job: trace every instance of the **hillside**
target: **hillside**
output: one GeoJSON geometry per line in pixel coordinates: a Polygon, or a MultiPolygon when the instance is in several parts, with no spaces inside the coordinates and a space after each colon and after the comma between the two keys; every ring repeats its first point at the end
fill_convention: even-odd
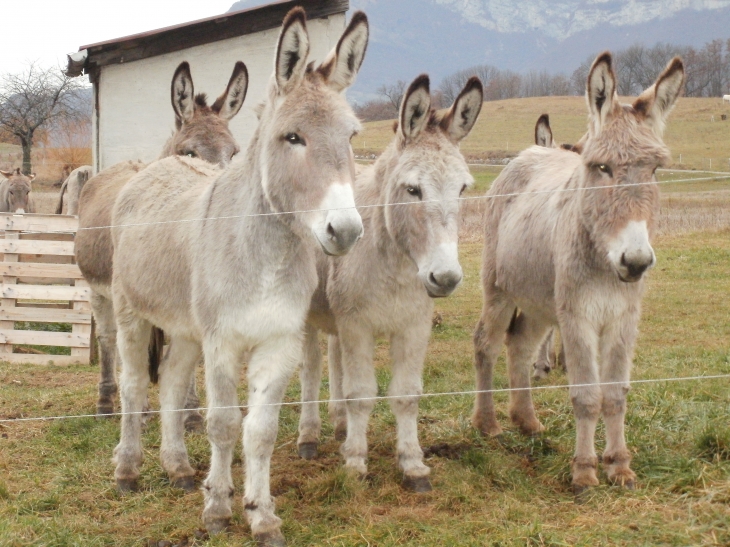
{"type": "MultiPolygon", "coordinates": [[[[467,158],[484,160],[514,155],[521,150],[533,144],[534,126],[538,117],[545,112],[549,113],[555,139],[559,142],[568,144],[576,141],[585,133],[587,112],[584,97],[544,97],[485,102],[479,119],[473,131],[460,147],[467,158]]],[[[679,167],[680,155],[683,168],[710,169],[710,163],[713,170],[730,171],[730,120],[721,121],[722,113],[730,117],[730,105],[715,98],[681,98],[670,117],[665,135],[665,141],[673,155],[675,165],[679,167]]],[[[366,123],[364,131],[353,140],[353,147],[357,155],[377,154],[391,141],[393,120],[366,123]]]]}

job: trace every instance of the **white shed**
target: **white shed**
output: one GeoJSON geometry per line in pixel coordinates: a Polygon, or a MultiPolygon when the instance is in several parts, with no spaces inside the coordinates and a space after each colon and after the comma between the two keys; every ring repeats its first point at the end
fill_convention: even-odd
{"type": "Polygon", "coordinates": [[[189,61],[196,94],[204,91],[209,97],[209,105],[224,90],[236,61],[241,60],[246,64],[249,74],[248,94],[241,112],[230,122],[230,129],[244,151],[258,123],[253,109],[263,98],[265,89],[273,69],[274,54],[281,22],[288,10],[297,5],[304,7],[308,17],[308,30],[311,42],[310,59],[322,61],[344,31],[349,0],[283,0],[255,8],[246,9],[184,24],[81,47],[78,53],[69,56],[67,74],[73,76],[87,74],[92,82],[94,98],[92,150],[95,172],[122,161],[137,159],[147,162],[157,159],[166,140],[174,130],[174,115],[170,101],[170,83],[176,67],[183,61],[189,61]]]}

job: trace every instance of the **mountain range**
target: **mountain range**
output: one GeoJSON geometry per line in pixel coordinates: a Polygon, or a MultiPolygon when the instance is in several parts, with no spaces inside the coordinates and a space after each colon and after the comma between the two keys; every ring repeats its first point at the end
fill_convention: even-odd
{"type": "MultiPolygon", "coordinates": [[[[429,72],[435,85],[444,77],[459,70],[482,63],[519,72],[534,70],[570,75],[585,59],[602,51],[623,49],[636,43],[652,46],[659,42],[700,47],[714,39],[730,40],[730,0],[385,0],[350,0],[351,9],[363,9],[371,22],[371,36],[366,59],[355,86],[347,93],[353,100],[361,101],[374,98],[377,87],[400,80],[409,81],[421,72],[429,72]]],[[[231,11],[267,3],[261,0],[240,0],[231,6],[231,11]]]]}

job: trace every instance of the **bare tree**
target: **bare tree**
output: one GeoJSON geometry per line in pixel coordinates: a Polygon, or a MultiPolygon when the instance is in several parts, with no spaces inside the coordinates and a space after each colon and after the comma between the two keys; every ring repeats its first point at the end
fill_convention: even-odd
{"type": "Polygon", "coordinates": [[[22,173],[31,174],[31,152],[37,130],[45,127],[62,118],[72,119],[79,114],[77,107],[76,92],[81,86],[78,80],[68,78],[57,68],[42,68],[35,62],[31,62],[23,73],[11,74],[0,75],[0,130],[8,136],[12,136],[20,142],[23,154],[22,173]]]}
{"type": "Polygon", "coordinates": [[[395,84],[389,85],[381,85],[376,91],[379,95],[383,96],[385,100],[391,104],[393,108],[393,118],[397,117],[400,107],[401,100],[406,89],[407,83],[399,79],[395,84]]]}

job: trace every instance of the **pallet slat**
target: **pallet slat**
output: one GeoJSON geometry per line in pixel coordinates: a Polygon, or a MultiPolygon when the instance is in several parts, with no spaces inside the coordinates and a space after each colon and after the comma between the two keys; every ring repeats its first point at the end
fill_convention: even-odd
{"type": "Polygon", "coordinates": [[[80,279],[83,277],[78,267],[74,264],[47,264],[28,262],[24,262],[10,263],[0,262],[0,276],[29,277],[42,278],[80,279]]]}
{"type": "Polygon", "coordinates": [[[0,354],[0,361],[23,364],[45,365],[64,366],[74,364],[88,364],[89,360],[75,356],[62,355],[38,354],[5,353],[7,354],[0,354]]]}
{"type": "Polygon", "coordinates": [[[75,347],[84,347],[88,348],[90,345],[90,336],[63,332],[32,331],[0,329],[0,343],[9,344],[43,345],[48,346],[75,347]]]}
{"type": "Polygon", "coordinates": [[[75,323],[87,325],[91,325],[91,312],[84,310],[60,309],[55,309],[28,307],[16,307],[14,308],[0,308],[0,321],[20,321],[50,323],[75,323]]]}
{"type": "Polygon", "coordinates": [[[13,285],[3,284],[2,289],[2,298],[36,300],[86,301],[90,301],[90,289],[86,287],[54,286],[13,285]]]}
{"type": "Polygon", "coordinates": [[[17,254],[34,254],[57,255],[66,255],[70,256],[74,255],[74,242],[70,241],[54,241],[32,240],[6,240],[0,242],[0,253],[17,254]]]}
{"type": "Polygon", "coordinates": [[[43,215],[27,214],[19,215],[4,213],[0,215],[0,225],[5,230],[41,232],[68,232],[75,233],[78,227],[78,217],[66,215],[43,215]]]}

